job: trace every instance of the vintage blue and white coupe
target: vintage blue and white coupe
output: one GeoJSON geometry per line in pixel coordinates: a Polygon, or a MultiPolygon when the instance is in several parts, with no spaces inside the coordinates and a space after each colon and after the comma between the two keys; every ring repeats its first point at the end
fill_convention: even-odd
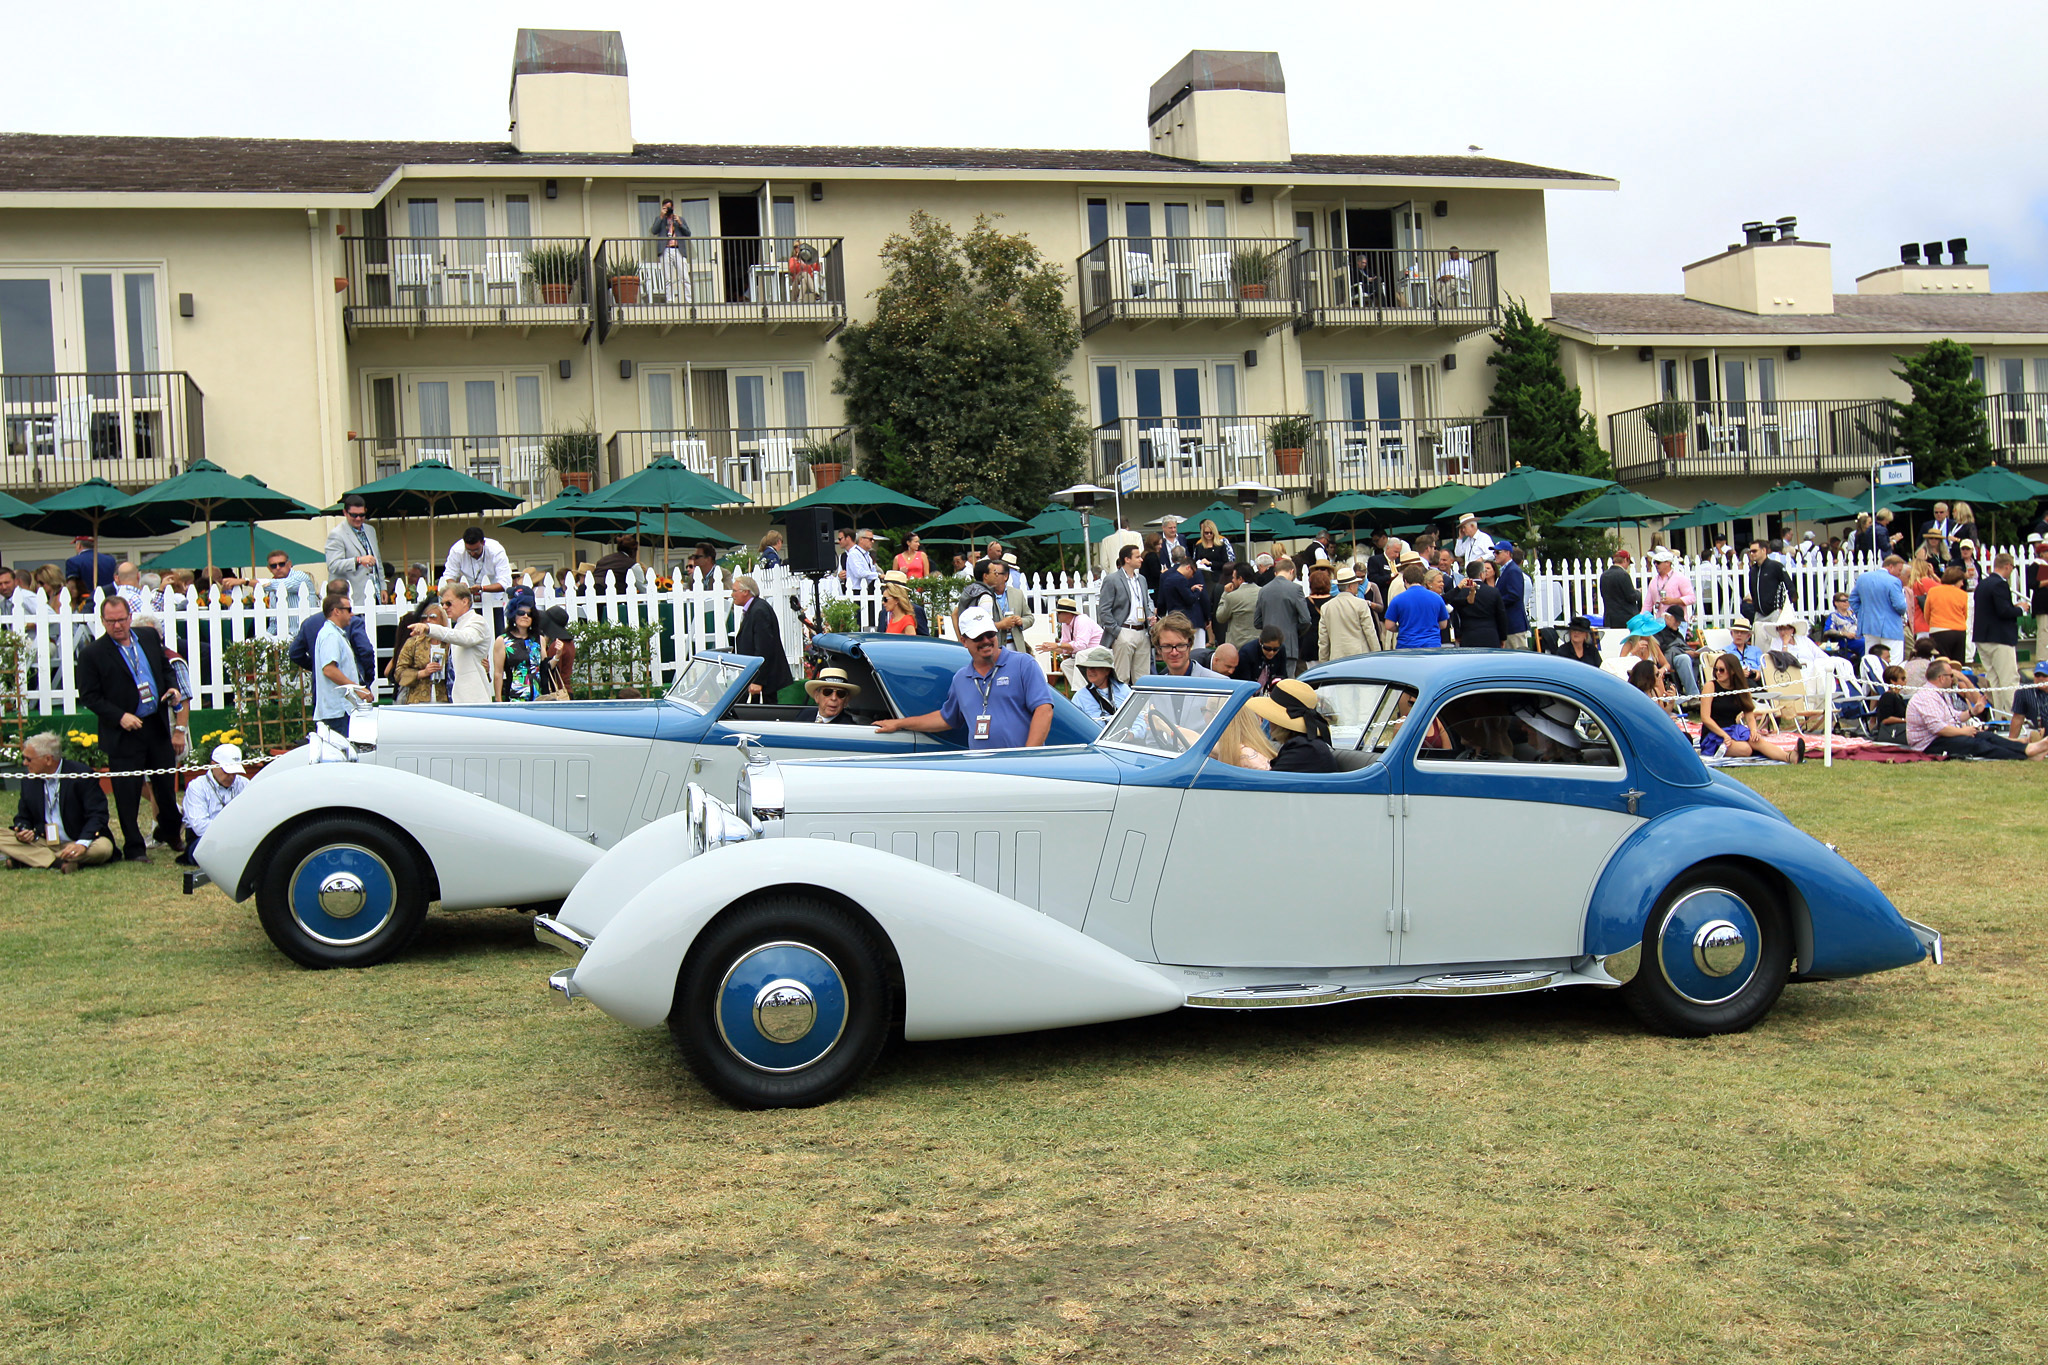
{"type": "Polygon", "coordinates": [[[1332,723],[1340,770],[1311,776],[1238,767],[1235,720],[1253,685],[1219,679],[1146,679],[1093,742],[1040,749],[790,762],[754,753],[730,807],[692,783],[686,812],[621,839],[535,932],[577,959],[549,983],[634,1027],[669,1026],[696,1075],[727,1100],[750,1107],[818,1104],[857,1081],[890,1041],[968,1037],[1083,1024],[1175,1010],[1321,1006],[1386,996],[1469,996],[1581,985],[1617,989],[1648,1027],[1683,1036],[1744,1030],[1766,1015],[1788,981],[1827,981],[1940,958],[1940,935],[1902,917],[1873,883],[1747,788],[1707,768],[1666,714],[1618,678],[1576,662],[1523,653],[1453,650],[1373,654],[1323,665],[1308,674],[1332,723]]]}
{"type": "MultiPolygon", "coordinates": [[[[742,762],[734,736],[744,731],[776,755],[890,754],[963,749],[965,733],[878,735],[870,725],[820,725],[803,720],[806,708],[750,703],[744,690],[761,662],[749,656],[708,653],[694,657],[665,696],[648,700],[386,708],[375,711],[375,742],[350,753],[353,762],[316,762],[312,745],[270,763],[244,798],[227,807],[200,845],[198,860],[205,875],[239,901],[254,895],[263,928],[284,953],[308,967],[365,966],[391,958],[416,938],[432,901],[447,909],[558,904],[609,848],[634,831],[683,808],[689,782],[730,793],[742,762]]],[[[935,710],[966,652],[956,643],[891,636],[820,636],[815,643],[863,689],[848,710],[869,720],[935,710]]],[[[1054,739],[1079,742],[1098,732],[1077,708],[1060,701],[1054,739]]]]}

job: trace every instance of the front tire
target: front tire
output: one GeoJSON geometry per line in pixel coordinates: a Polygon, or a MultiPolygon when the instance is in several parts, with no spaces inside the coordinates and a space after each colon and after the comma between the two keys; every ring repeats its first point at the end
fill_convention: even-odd
{"type": "Polygon", "coordinates": [[[385,961],[411,946],[427,916],[426,877],[414,848],[383,825],[357,817],[335,816],[316,819],[289,834],[270,855],[256,894],[259,919],[267,935],[283,954],[307,968],[364,967],[385,961]]]}
{"type": "Polygon", "coordinates": [[[1674,1036],[1697,1037],[1748,1030],[1771,1010],[1787,982],[1794,953],[1788,917],[1777,893],[1758,875],[1732,863],[1709,863],[1686,871],[1667,890],[1646,924],[1640,968],[1620,993],[1641,1022],[1654,1031],[1674,1036]]]}
{"type": "Polygon", "coordinates": [[[681,970],[669,1025],[687,1064],[702,1083],[732,1104],[745,1108],[810,1107],[833,1099],[862,1079],[889,1041],[895,1009],[885,949],[871,928],[830,903],[814,898],[780,897],[749,905],[714,922],[693,947],[681,970]]]}

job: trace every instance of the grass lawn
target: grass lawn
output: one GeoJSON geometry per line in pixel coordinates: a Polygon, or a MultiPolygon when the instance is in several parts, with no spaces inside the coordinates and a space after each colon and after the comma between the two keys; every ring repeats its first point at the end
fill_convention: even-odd
{"type": "Polygon", "coordinates": [[[510,913],[437,916],[408,960],[363,972],[308,973],[271,950],[251,911],[211,889],[183,899],[170,866],[1,875],[0,1130],[8,1196],[0,1206],[0,1361],[1180,1361],[1204,1358],[1379,1361],[2006,1362],[2048,1351],[2045,929],[2038,909],[2048,777],[2030,764],[1813,766],[1739,773],[1948,936],[1949,965],[1796,987],[1753,1033],[1697,1042],[1645,1036],[1611,997],[1588,991],[1486,1002],[1391,1002],[1246,1017],[1184,1014],[1084,1030],[900,1049],[850,1098],[818,1110],[739,1114],[711,1100],[682,1069],[666,1034],[636,1034],[542,989],[558,962],[510,913]]]}

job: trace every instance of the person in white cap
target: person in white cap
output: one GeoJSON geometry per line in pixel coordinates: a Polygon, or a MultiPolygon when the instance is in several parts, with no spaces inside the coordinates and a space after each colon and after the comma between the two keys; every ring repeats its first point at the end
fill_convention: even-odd
{"type": "Polygon", "coordinates": [[[967,647],[970,661],[955,674],[941,708],[918,716],[882,719],[875,726],[880,733],[908,730],[930,733],[964,729],[970,750],[1043,746],[1049,733],[1055,709],[1055,696],[1040,665],[1029,656],[1002,647],[995,617],[986,606],[976,605],[961,613],[958,630],[967,647]]]}
{"type": "Polygon", "coordinates": [[[1652,550],[1653,575],[1646,594],[1646,609],[1652,614],[1661,616],[1668,605],[1674,602],[1683,603],[1690,615],[1697,604],[1697,592],[1683,569],[1678,566],[1674,554],[1668,547],[1660,546],[1652,550]]]}
{"type": "Polygon", "coordinates": [[[1459,521],[1457,528],[1457,537],[1453,548],[1456,563],[1461,566],[1480,560],[1491,560],[1493,537],[1479,528],[1475,514],[1467,512],[1459,521]]]}
{"type": "Polygon", "coordinates": [[[206,774],[188,783],[182,801],[182,814],[187,833],[184,849],[175,860],[180,864],[193,865],[195,849],[210,826],[231,801],[243,793],[250,786],[241,749],[233,744],[221,744],[212,749],[206,774]]]}

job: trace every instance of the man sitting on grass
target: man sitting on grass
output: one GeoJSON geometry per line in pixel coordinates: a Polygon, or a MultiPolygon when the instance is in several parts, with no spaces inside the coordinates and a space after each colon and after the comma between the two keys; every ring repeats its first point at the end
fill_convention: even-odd
{"type": "Polygon", "coordinates": [[[2015,688],[2012,701],[2009,737],[2018,740],[2040,739],[2048,735],[2048,659],[2038,659],[2032,664],[2032,683],[2015,688]]]}
{"type": "Polygon", "coordinates": [[[56,868],[63,873],[111,861],[115,850],[110,835],[106,798],[86,764],[61,758],[63,740],[55,733],[43,732],[29,737],[23,744],[24,763],[31,776],[24,780],[10,840],[0,840],[8,867],[56,868]],[[59,774],[87,775],[60,781],[59,774]]]}
{"type": "Polygon", "coordinates": [[[1939,756],[1999,759],[2040,759],[2048,756],[2048,737],[2024,743],[2006,736],[1980,731],[1970,718],[1987,709],[1985,701],[1973,692],[1967,699],[1953,694],[1961,683],[1948,659],[1936,657],[1928,666],[1925,685],[1912,697],[1907,710],[1908,744],[1914,749],[1939,756]]]}

